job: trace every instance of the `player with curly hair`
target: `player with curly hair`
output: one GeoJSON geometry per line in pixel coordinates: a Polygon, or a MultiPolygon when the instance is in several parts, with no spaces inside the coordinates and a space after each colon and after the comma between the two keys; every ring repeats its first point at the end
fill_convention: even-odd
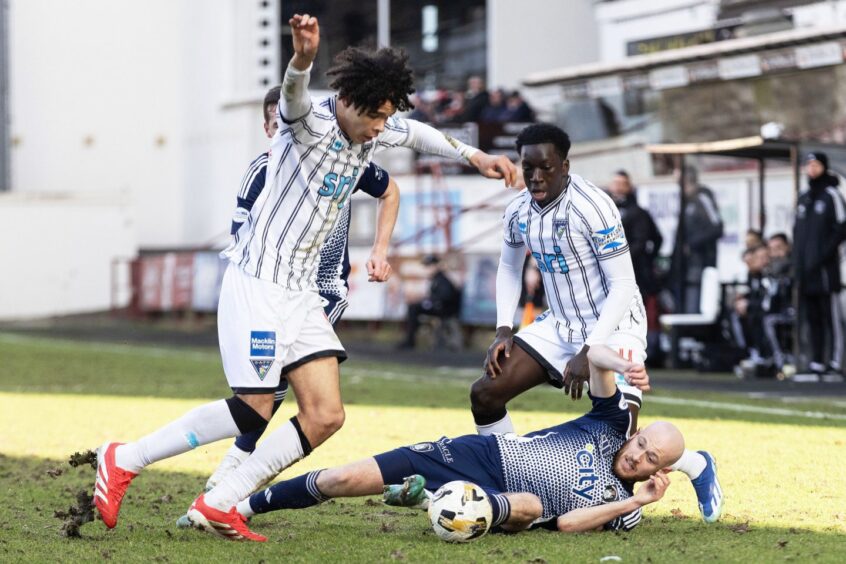
{"type": "MultiPolygon", "coordinates": [[[[340,392],[339,364],[347,356],[322,308],[323,302],[316,290],[315,281],[322,248],[347,203],[348,198],[377,151],[398,145],[466,161],[486,177],[502,179],[511,187],[516,181],[516,168],[505,156],[490,156],[418,122],[394,117],[395,111],[411,108],[412,76],[405,53],[390,48],[372,52],[350,49],[340,55],[331,75],[338,94],[314,99],[308,93],[309,73],[319,45],[318,19],[305,14],[290,18],[295,53],[284,75],[276,117],[280,129],[274,135],[267,167],[266,184],[224,255],[230,262],[223,280],[218,310],[218,334],[224,370],[233,396],[203,405],[137,441],[125,444],[108,441],[99,450],[94,502],[107,528],[114,527],[128,485],[146,465],[186,452],[201,445],[250,432],[265,426],[272,416],[274,393],[283,374],[295,392],[299,413],[263,439],[251,456],[214,488],[194,501],[188,514],[195,524],[233,539],[250,535],[234,506],[258,486],[310,453],[343,426],[344,410],[340,392]]],[[[375,269],[385,268],[381,257],[375,269]]]]}

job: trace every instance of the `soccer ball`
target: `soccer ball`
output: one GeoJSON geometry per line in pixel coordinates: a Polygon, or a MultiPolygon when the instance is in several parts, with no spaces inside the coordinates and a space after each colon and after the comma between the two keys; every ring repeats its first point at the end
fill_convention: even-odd
{"type": "Polygon", "coordinates": [[[449,542],[467,542],[481,537],[490,529],[492,518],[492,508],[491,503],[485,491],[474,483],[458,480],[445,484],[435,492],[429,504],[428,513],[431,523],[436,534],[440,539],[449,542]]]}

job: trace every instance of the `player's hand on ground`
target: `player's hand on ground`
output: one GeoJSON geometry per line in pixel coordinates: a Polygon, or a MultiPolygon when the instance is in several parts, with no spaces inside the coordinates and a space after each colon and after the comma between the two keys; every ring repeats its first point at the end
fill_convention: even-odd
{"type": "Polygon", "coordinates": [[[495,179],[504,179],[507,187],[513,187],[517,185],[517,168],[505,155],[490,155],[479,150],[470,161],[484,177],[495,179]]]}
{"type": "Polygon", "coordinates": [[[497,329],[496,336],[494,341],[488,350],[483,367],[485,374],[494,379],[502,374],[502,368],[500,360],[510,357],[510,353],[513,345],[513,334],[511,328],[505,327],[501,327],[497,329]]]}
{"type": "Polygon", "coordinates": [[[656,502],[662,498],[670,484],[670,480],[668,474],[669,470],[661,470],[650,477],[647,481],[643,483],[635,494],[634,498],[641,506],[656,502]]]}
{"type": "Polygon", "coordinates": [[[366,264],[368,275],[368,281],[373,282],[384,282],[388,280],[392,274],[392,268],[388,262],[386,256],[381,254],[373,253],[370,257],[366,264]]]}
{"type": "Polygon", "coordinates": [[[640,390],[645,392],[650,390],[649,377],[644,365],[634,365],[623,372],[623,376],[628,384],[637,388],[640,390]]]}
{"type": "Polygon", "coordinates": [[[584,383],[588,381],[590,376],[588,357],[589,346],[584,346],[568,363],[564,370],[564,390],[565,394],[569,394],[573,400],[580,399],[583,394],[584,383]]]}
{"type": "Polygon", "coordinates": [[[309,64],[314,60],[319,46],[319,27],[317,18],[306,14],[296,14],[288,21],[292,28],[293,44],[295,54],[308,60],[309,64]]]}

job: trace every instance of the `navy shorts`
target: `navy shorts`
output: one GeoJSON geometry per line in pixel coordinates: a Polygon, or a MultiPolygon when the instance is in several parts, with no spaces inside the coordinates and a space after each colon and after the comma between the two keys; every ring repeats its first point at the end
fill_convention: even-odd
{"type": "Polygon", "coordinates": [[[425,442],[392,450],[374,457],[380,469],[384,484],[400,484],[406,476],[419,473],[427,480],[427,490],[435,491],[446,483],[456,480],[464,480],[474,483],[491,495],[506,492],[499,451],[494,436],[465,435],[454,439],[443,437],[435,442],[425,442]]]}

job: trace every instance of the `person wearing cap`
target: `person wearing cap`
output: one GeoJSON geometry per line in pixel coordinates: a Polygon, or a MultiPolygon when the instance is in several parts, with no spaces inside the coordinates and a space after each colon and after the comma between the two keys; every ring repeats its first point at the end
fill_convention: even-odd
{"type": "Polygon", "coordinates": [[[429,255],[424,258],[422,262],[429,270],[430,285],[428,296],[421,301],[408,304],[408,310],[406,326],[406,335],[403,341],[399,344],[399,348],[406,349],[413,349],[416,341],[416,334],[421,324],[420,315],[429,315],[444,319],[457,316],[460,310],[461,292],[444,272],[440,265],[440,260],[437,256],[429,255]]]}
{"type": "Polygon", "coordinates": [[[840,373],[842,368],[843,336],[839,297],[841,282],[839,259],[839,247],[846,237],[846,202],[838,189],[839,179],[829,172],[829,163],[827,155],[821,152],[812,152],[805,158],[805,170],[810,188],[798,197],[793,236],[793,265],[798,286],[800,319],[805,319],[808,332],[805,341],[810,343],[809,371],[817,374],[830,373],[840,373]]]}

